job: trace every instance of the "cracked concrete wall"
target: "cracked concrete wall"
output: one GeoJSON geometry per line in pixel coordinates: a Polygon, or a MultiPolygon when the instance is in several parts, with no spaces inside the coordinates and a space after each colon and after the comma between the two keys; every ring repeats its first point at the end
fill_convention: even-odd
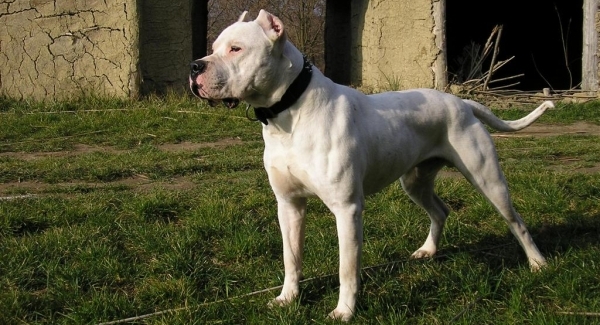
{"type": "Polygon", "coordinates": [[[433,5],[435,0],[352,0],[352,67],[351,76],[352,84],[370,88],[376,91],[393,88],[404,89],[422,87],[434,88],[436,82],[433,67],[436,60],[441,51],[435,44],[433,5]]]}
{"type": "Polygon", "coordinates": [[[597,96],[600,97],[600,90],[599,92],[600,86],[600,3],[598,3],[596,8],[595,17],[595,23],[594,25],[596,33],[596,49],[595,53],[596,57],[596,71],[595,69],[596,78],[593,84],[587,86],[589,89],[597,92],[597,96]]]}
{"type": "Polygon", "coordinates": [[[129,97],[136,97],[139,91],[138,70],[138,13],[136,0],[1,0],[0,5],[0,91],[5,95],[18,98],[58,99],[89,94],[129,97]]]}

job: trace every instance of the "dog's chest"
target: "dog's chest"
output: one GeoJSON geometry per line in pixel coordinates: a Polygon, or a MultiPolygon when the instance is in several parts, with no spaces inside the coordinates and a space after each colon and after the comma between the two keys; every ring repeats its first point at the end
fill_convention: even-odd
{"type": "Polygon", "coordinates": [[[287,197],[304,197],[317,195],[316,190],[320,187],[315,181],[315,175],[319,173],[322,168],[320,167],[321,163],[316,158],[320,156],[315,154],[315,148],[311,146],[299,145],[287,139],[265,138],[264,164],[268,175],[270,183],[275,193],[287,197]]]}
{"type": "Polygon", "coordinates": [[[295,155],[283,156],[276,155],[270,158],[268,162],[265,160],[265,166],[271,186],[276,194],[285,197],[300,197],[315,196],[318,185],[313,180],[310,169],[306,165],[294,160],[295,155]]]}

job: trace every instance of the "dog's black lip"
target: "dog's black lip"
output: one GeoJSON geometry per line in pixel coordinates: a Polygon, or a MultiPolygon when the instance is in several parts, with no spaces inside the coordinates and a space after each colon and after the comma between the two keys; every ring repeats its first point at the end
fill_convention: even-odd
{"type": "Polygon", "coordinates": [[[190,87],[190,88],[192,92],[195,96],[208,101],[209,105],[212,107],[216,106],[218,100],[221,100],[225,106],[231,109],[232,109],[238,106],[240,102],[240,99],[233,97],[219,99],[215,98],[210,98],[204,97],[200,94],[200,90],[201,86],[194,82],[193,82],[190,87]]]}
{"type": "Polygon", "coordinates": [[[195,83],[193,83],[190,88],[191,88],[192,93],[196,96],[200,98],[202,98],[202,97],[199,92],[199,86],[195,83]]]}

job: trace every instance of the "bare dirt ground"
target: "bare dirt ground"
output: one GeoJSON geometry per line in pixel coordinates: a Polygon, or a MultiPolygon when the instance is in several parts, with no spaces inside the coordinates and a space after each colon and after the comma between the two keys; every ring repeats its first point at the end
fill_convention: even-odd
{"type": "MultiPolygon", "coordinates": [[[[5,156],[23,160],[29,161],[41,158],[52,157],[68,157],[97,152],[118,153],[127,151],[125,150],[121,150],[110,147],[91,146],[82,144],[78,144],[71,150],[52,152],[36,152],[32,153],[14,152],[8,152],[0,153],[0,157],[5,156]]],[[[212,147],[220,147],[241,144],[242,140],[238,138],[226,138],[215,142],[203,143],[182,142],[175,144],[167,144],[156,146],[161,150],[169,152],[184,151],[191,151],[203,148],[212,147]]]]}
{"type": "MultiPolygon", "coordinates": [[[[600,136],[600,126],[591,123],[583,122],[577,122],[572,124],[562,125],[534,124],[521,131],[513,132],[499,132],[491,134],[493,138],[544,137],[563,135],[589,135],[600,136]]],[[[559,171],[567,169],[579,159],[575,158],[562,158],[559,165],[548,167],[551,169],[559,171]]],[[[462,178],[462,175],[454,169],[444,169],[439,174],[441,177],[462,178]]],[[[594,167],[578,168],[576,172],[583,173],[590,173],[588,174],[600,173],[600,162],[597,162],[594,167]]]]}
{"type": "Polygon", "coordinates": [[[569,135],[600,135],[600,126],[585,122],[576,122],[576,123],[565,125],[534,124],[521,131],[510,133],[501,132],[492,134],[494,136],[503,137],[542,137],[546,136],[569,135]]]}
{"type": "MultiPolygon", "coordinates": [[[[90,188],[101,188],[111,186],[127,186],[141,192],[149,191],[155,188],[163,188],[169,190],[183,190],[192,188],[197,185],[188,178],[183,176],[174,178],[167,181],[159,181],[153,180],[142,174],[137,174],[132,177],[107,183],[97,182],[93,183],[87,182],[71,182],[55,184],[50,184],[28,181],[18,181],[0,184],[0,200],[36,196],[50,188],[71,188],[79,186],[84,186],[90,188]],[[9,193],[27,193],[28,194],[14,195],[9,193]]],[[[50,157],[69,157],[96,152],[118,153],[127,151],[108,147],[93,146],[78,144],[71,150],[55,152],[35,152],[31,153],[17,152],[8,152],[0,153],[0,157],[5,156],[28,161],[50,157]]],[[[238,138],[226,138],[215,142],[203,143],[184,142],[175,144],[169,144],[159,145],[158,149],[169,152],[186,151],[191,151],[208,147],[220,147],[241,144],[242,140],[238,138]]]]}
{"type": "MultiPolygon", "coordinates": [[[[138,191],[143,192],[156,188],[163,188],[169,190],[184,190],[193,188],[197,185],[188,177],[177,177],[167,181],[154,181],[143,175],[137,175],[133,177],[108,183],[73,182],[56,184],[49,184],[25,181],[0,184],[0,200],[5,200],[22,197],[26,197],[39,195],[49,188],[83,186],[97,188],[122,185],[133,188],[138,191]],[[28,194],[15,195],[10,193],[26,193],[28,194]]],[[[553,125],[535,124],[521,131],[512,133],[493,133],[493,138],[512,137],[545,137],[569,134],[574,135],[591,135],[600,136],[600,126],[584,122],[578,122],[570,125],[553,125]]],[[[28,153],[10,152],[0,153],[0,157],[5,156],[26,160],[32,160],[49,157],[67,157],[96,152],[107,152],[111,153],[126,152],[114,148],[83,145],[77,145],[73,150],[56,152],[42,152],[28,153]]],[[[185,142],[174,144],[168,144],[157,146],[161,150],[170,152],[181,151],[190,151],[208,147],[219,147],[242,144],[242,140],[235,138],[228,138],[209,143],[197,143],[185,142]]],[[[590,173],[600,173],[600,161],[595,167],[579,168],[577,172],[590,173]]],[[[463,177],[457,172],[450,169],[445,169],[440,173],[440,177],[463,177]]],[[[565,160],[563,165],[570,165],[571,161],[565,160]]]]}

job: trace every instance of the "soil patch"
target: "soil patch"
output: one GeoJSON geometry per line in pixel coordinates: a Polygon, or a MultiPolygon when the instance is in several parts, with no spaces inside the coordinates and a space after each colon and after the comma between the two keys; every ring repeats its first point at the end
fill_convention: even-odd
{"type": "Polygon", "coordinates": [[[6,200],[38,196],[43,195],[49,192],[69,192],[69,188],[77,192],[76,188],[89,189],[102,189],[112,187],[124,186],[130,188],[139,193],[146,193],[158,188],[171,191],[188,190],[198,186],[188,177],[182,176],[163,181],[152,180],[143,175],[136,175],[132,177],[110,182],[69,182],[52,184],[28,181],[4,183],[0,184],[0,200],[6,200]]]}
{"type": "MultiPolygon", "coordinates": [[[[157,188],[163,188],[169,190],[186,190],[198,186],[187,177],[177,177],[167,181],[160,181],[152,180],[143,175],[136,175],[133,177],[106,183],[80,182],[71,182],[56,184],[50,184],[34,182],[14,182],[0,184],[0,200],[15,199],[39,196],[53,189],[60,188],[68,189],[73,187],[100,188],[124,185],[140,192],[147,192],[157,188]]],[[[560,125],[534,124],[521,131],[515,132],[501,132],[493,133],[492,137],[544,137],[562,135],[589,135],[600,136],[600,126],[585,122],[577,122],[572,124],[560,125]]],[[[0,157],[5,156],[26,160],[32,160],[50,157],[65,157],[98,152],[119,153],[128,151],[109,147],[94,146],[79,144],[72,149],[56,152],[35,152],[31,153],[15,152],[8,152],[0,153],[0,157]]],[[[205,142],[201,143],[185,142],[170,144],[158,145],[158,149],[170,152],[185,151],[191,151],[203,148],[225,147],[244,144],[240,138],[225,138],[214,142],[205,142]]],[[[581,173],[600,173],[600,164],[591,167],[579,168],[566,164],[548,167],[557,171],[571,170],[581,173]]],[[[461,174],[454,169],[443,169],[438,176],[445,178],[462,178],[461,174]]]]}
{"type": "Polygon", "coordinates": [[[157,146],[161,150],[170,152],[183,151],[191,151],[204,148],[229,147],[227,146],[240,145],[244,142],[239,138],[226,138],[213,142],[206,142],[198,143],[188,142],[184,142],[173,144],[165,144],[157,146]]]}
{"type": "MultiPolygon", "coordinates": [[[[113,147],[93,146],[82,144],[76,144],[73,148],[69,150],[49,152],[4,152],[0,153],[0,157],[9,157],[29,161],[43,158],[54,157],[67,157],[98,152],[113,153],[122,153],[127,152],[127,150],[121,149],[117,149],[113,147]]],[[[157,145],[158,149],[169,152],[186,151],[191,151],[203,148],[209,148],[224,147],[243,144],[242,140],[238,138],[227,138],[212,142],[205,142],[199,143],[189,142],[173,143],[157,145]]]]}
{"type": "Polygon", "coordinates": [[[590,123],[584,121],[566,125],[534,124],[520,131],[514,132],[501,132],[493,133],[492,136],[497,137],[544,137],[562,135],[593,135],[600,136],[600,126],[590,123]]]}

